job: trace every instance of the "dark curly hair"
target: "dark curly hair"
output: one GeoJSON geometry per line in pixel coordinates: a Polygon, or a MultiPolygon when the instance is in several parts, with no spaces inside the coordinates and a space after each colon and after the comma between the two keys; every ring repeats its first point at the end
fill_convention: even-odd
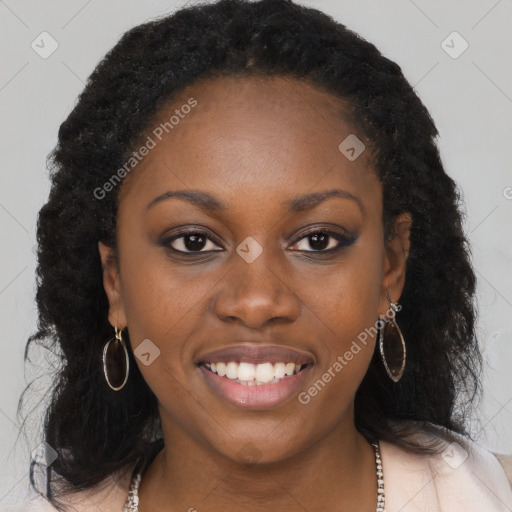
{"type": "Polygon", "coordinates": [[[390,236],[395,217],[408,211],[413,217],[405,282],[398,321],[407,343],[407,364],[402,380],[396,384],[386,377],[376,352],[355,398],[355,427],[369,439],[384,439],[418,451],[427,449],[406,438],[414,428],[436,425],[468,436],[465,418],[480,390],[481,359],[475,331],[475,275],[470,262],[470,249],[462,228],[462,200],[455,183],[444,171],[436,144],[438,132],[428,112],[395,63],[382,56],[375,46],[322,12],[283,0],[223,0],[208,4],[197,4],[135,27],[126,32],[95,68],[71,113],[59,128],[57,145],[47,158],[52,184],[49,200],[39,211],[37,230],[38,250],[37,285],[38,327],[26,344],[25,361],[33,342],[57,355],[59,360],[44,421],[44,439],[59,455],[48,469],[46,496],[59,509],[58,497],[70,491],[89,488],[147,455],[154,445],[162,442],[156,398],[144,380],[130,352],[132,370],[127,385],[117,393],[106,387],[102,370],[102,347],[112,334],[98,248],[98,240],[115,248],[118,187],[103,201],[92,192],[103,186],[134,150],[160,109],[187,85],[217,76],[285,76],[310,83],[348,102],[354,124],[372,144],[372,165],[383,188],[383,223],[386,236],[390,236]]]}

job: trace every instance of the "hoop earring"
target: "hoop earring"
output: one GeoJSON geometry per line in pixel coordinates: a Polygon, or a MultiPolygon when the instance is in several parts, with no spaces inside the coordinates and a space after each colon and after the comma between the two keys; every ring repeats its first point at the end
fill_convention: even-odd
{"type": "Polygon", "coordinates": [[[404,371],[406,360],[406,345],[401,331],[395,319],[396,314],[401,308],[398,303],[393,303],[389,296],[386,289],[386,295],[391,307],[386,314],[387,319],[380,317],[379,340],[379,347],[383,363],[387,373],[393,382],[397,383],[402,377],[404,371]],[[393,341],[387,343],[388,356],[386,356],[384,348],[384,332],[387,328],[386,339],[393,341]],[[395,340],[398,336],[399,340],[395,340]]]}
{"type": "Polygon", "coordinates": [[[127,381],[129,373],[129,355],[122,336],[122,330],[118,330],[117,325],[115,328],[115,335],[108,340],[104,346],[102,359],[105,378],[108,385],[113,391],[118,391],[124,387],[127,381]],[[119,354],[121,347],[124,353],[124,361],[119,363],[120,358],[119,354]],[[111,360],[106,361],[111,355],[113,356],[111,360]],[[120,371],[120,367],[123,367],[124,372],[120,371]],[[113,354],[109,354],[109,347],[111,352],[115,352],[113,354]],[[110,347],[112,341],[116,342],[110,347]]]}

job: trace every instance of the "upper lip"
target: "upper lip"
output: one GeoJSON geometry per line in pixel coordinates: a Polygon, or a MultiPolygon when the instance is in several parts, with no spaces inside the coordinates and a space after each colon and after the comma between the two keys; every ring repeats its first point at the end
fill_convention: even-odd
{"type": "Polygon", "coordinates": [[[261,345],[237,344],[206,353],[197,359],[196,364],[209,363],[227,362],[231,361],[258,364],[268,362],[273,364],[278,362],[293,363],[299,365],[310,364],[314,364],[314,357],[307,353],[298,351],[289,347],[277,345],[261,345]]]}

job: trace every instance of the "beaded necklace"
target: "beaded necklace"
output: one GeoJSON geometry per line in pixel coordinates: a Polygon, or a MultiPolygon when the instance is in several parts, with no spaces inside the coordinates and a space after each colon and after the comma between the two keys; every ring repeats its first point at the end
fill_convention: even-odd
{"type": "MultiPolygon", "coordinates": [[[[377,443],[371,443],[375,453],[377,484],[378,482],[376,512],[385,512],[385,504],[384,481],[382,462],[380,452],[380,445],[378,441],[377,443]]],[[[123,508],[123,512],[141,512],[138,507],[139,498],[138,497],[138,490],[142,476],[142,470],[135,471],[131,481],[127,499],[123,508]]]]}

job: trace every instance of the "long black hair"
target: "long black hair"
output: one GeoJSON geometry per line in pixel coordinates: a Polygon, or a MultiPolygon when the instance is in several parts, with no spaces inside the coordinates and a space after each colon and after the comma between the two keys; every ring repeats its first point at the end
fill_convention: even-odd
{"type": "Polygon", "coordinates": [[[104,199],[95,194],[128,159],[161,107],[189,84],[218,75],[243,76],[287,76],[310,83],[349,103],[354,124],[372,144],[373,167],[383,187],[383,225],[388,235],[396,215],[407,211],[413,216],[405,286],[400,301],[402,308],[397,319],[407,344],[407,364],[402,380],[396,384],[386,377],[376,352],[355,399],[355,427],[369,439],[383,439],[419,450],[425,449],[406,439],[412,427],[404,420],[440,426],[467,435],[465,417],[480,388],[481,359],[475,333],[475,277],[462,224],[462,201],[456,185],[444,170],[436,144],[438,132],[428,112],[396,64],[383,56],[375,46],[322,12],[284,0],[223,0],[208,4],[197,4],[135,27],[125,33],[92,72],[73,110],[59,128],[58,142],[48,159],[52,184],[48,201],[39,211],[37,231],[38,247],[37,287],[38,327],[26,344],[25,360],[33,342],[50,350],[60,358],[44,422],[44,439],[59,455],[49,468],[47,496],[58,507],[58,496],[70,490],[87,489],[146,455],[156,439],[162,441],[156,399],[131,356],[130,380],[120,392],[111,391],[105,384],[101,359],[103,344],[112,334],[97,244],[99,240],[116,248],[117,187],[104,199]]]}

